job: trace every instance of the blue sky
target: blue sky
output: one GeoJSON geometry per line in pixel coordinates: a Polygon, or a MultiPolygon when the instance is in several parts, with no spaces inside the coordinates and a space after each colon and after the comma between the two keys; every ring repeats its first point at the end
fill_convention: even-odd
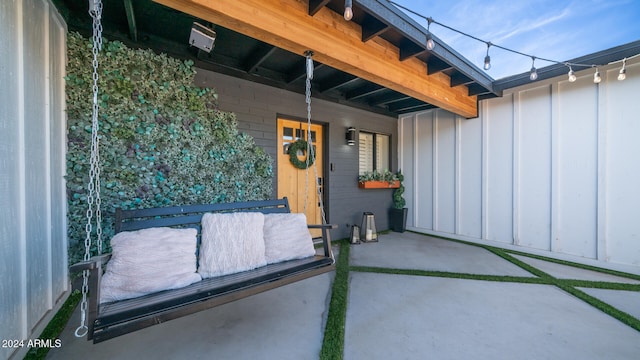
{"type": "MultiPolygon", "coordinates": [[[[469,0],[455,1],[433,0],[392,0],[420,14],[481,39],[515,50],[538,57],[564,61],[634,41],[640,40],[640,0],[469,0]]],[[[486,54],[486,45],[453,32],[436,24],[432,24],[430,29],[433,34],[444,41],[480,68],[486,54]]],[[[491,46],[490,53],[492,67],[487,73],[495,79],[529,71],[531,67],[531,58],[516,55],[491,46]]],[[[535,67],[539,68],[552,64],[536,59],[535,67]]],[[[426,20],[408,14],[426,28],[426,20]]]]}

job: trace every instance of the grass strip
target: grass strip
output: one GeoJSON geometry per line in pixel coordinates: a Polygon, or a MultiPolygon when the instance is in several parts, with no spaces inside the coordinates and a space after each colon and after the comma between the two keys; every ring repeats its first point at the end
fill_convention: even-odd
{"type": "Polygon", "coordinates": [[[498,275],[474,274],[436,271],[407,269],[395,269],[374,267],[358,266],[351,266],[350,271],[400,275],[421,276],[431,277],[452,278],[474,280],[479,280],[499,282],[509,282],[535,284],[551,284],[546,279],[535,277],[504,276],[498,275]]]}
{"type": "Polygon", "coordinates": [[[509,255],[508,253],[501,249],[493,247],[487,246],[482,246],[482,247],[500,257],[507,261],[508,261],[521,268],[542,279],[545,279],[549,281],[555,279],[550,275],[514,257],[509,255]]]}
{"type": "Polygon", "coordinates": [[[568,286],[586,288],[594,288],[599,289],[614,290],[633,291],[640,292],[640,284],[631,284],[610,282],[596,281],[583,280],[565,279],[560,280],[568,286]]]}
{"type": "Polygon", "coordinates": [[[609,269],[602,268],[594,266],[583,264],[562,260],[551,258],[533,254],[530,254],[513,250],[503,250],[508,253],[527,257],[554,263],[573,267],[597,272],[627,278],[640,281],[640,275],[633,274],[609,269]]]}
{"type": "MultiPolygon", "coordinates": [[[[610,316],[640,332],[640,320],[598,299],[587,294],[575,287],[585,287],[615,290],[626,290],[637,291],[640,287],[636,284],[628,284],[590,281],[567,279],[558,279],[542,271],[511,256],[504,250],[496,248],[487,247],[488,250],[501,257],[544,279],[553,285],[583,301],[610,316]]],[[[567,262],[553,261],[561,264],[585,269],[588,267],[578,266],[567,262]]],[[[605,269],[594,268],[601,273],[605,269]]],[[[547,261],[545,257],[534,257],[547,261]]],[[[616,274],[614,275],[625,276],[630,274],[620,273],[623,275],[616,274]]],[[[614,274],[619,272],[612,271],[614,274]]],[[[526,254],[521,254],[527,256],[526,254]]]]}
{"type": "MultiPolygon", "coordinates": [[[[45,328],[39,337],[39,339],[45,340],[50,339],[54,341],[59,338],[60,334],[64,329],[77,305],[82,298],[81,292],[76,290],[70,295],[57,313],[45,328]]],[[[29,350],[25,356],[25,360],[45,359],[49,349],[48,347],[34,347],[29,350]]]]}
{"type": "MultiPolygon", "coordinates": [[[[623,277],[635,280],[640,280],[640,275],[623,272],[599,267],[579,263],[551,258],[539,255],[532,254],[515,250],[503,249],[489,245],[456,239],[438,235],[434,235],[415,231],[408,231],[408,232],[429,237],[450,241],[472,246],[480,247],[493,252],[495,251],[499,251],[505,254],[507,253],[511,254],[524,256],[545,261],[573,267],[597,272],[612,275],[623,277]]],[[[512,257],[511,259],[516,259],[512,257]]]]}
{"type": "Polygon", "coordinates": [[[338,258],[336,264],[336,272],[332,289],[332,293],[322,347],[320,355],[320,360],[338,360],[343,359],[345,330],[348,294],[349,257],[350,249],[349,243],[341,242],[338,258]]]}
{"type": "Polygon", "coordinates": [[[638,331],[640,332],[640,320],[596,298],[591,296],[580,290],[566,284],[565,281],[558,280],[556,286],[596,308],[638,331]]]}

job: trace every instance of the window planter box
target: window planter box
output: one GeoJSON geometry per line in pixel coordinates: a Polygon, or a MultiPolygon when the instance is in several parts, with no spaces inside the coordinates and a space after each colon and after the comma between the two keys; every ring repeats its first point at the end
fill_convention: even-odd
{"type": "Polygon", "coordinates": [[[400,186],[400,182],[396,180],[394,181],[381,181],[371,180],[369,181],[359,182],[357,187],[364,189],[378,189],[397,188],[400,186]]]}

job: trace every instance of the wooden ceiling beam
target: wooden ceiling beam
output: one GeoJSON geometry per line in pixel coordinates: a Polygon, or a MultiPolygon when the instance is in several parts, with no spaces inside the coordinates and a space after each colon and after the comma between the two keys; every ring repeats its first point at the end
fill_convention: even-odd
{"type": "Polygon", "coordinates": [[[468,89],[463,86],[451,88],[449,75],[438,73],[427,76],[427,67],[425,63],[416,58],[410,58],[401,63],[399,49],[380,37],[376,37],[367,42],[362,42],[362,29],[357,23],[345,21],[341,15],[325,7],[321,7],[313,16],[308,16],[309,8],[307,0],[153,0],[161,4],[265,42],[300,55],[309,50],[314,51],[314,59],[324,64],[442,108],[467,118],[476,117],[478,112],[477,97],[468,95],[468,89]]]}

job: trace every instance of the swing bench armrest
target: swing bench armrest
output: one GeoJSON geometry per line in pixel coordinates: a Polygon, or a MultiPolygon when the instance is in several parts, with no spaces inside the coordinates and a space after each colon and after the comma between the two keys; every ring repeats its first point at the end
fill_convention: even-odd
{"type": "Polygon", "coordinates": [[[91,257],[89,260],[77,263],[69,267],[69,271],[73,273],[89,271],[87,288],[90,295],[87,300],[88,301],[87,318],[87,324],[88,328],[87,333],[87,338],[92,340],[94,331],[94,322],[98,314],[100,293],[99,292],[100,284],[102,273],[102,266],[110,260],[112,255],[111,253],[107,253],[91,257]]]}
{"type": "Polygon", "coordinates": [[[104,264],[108,262],[112,254],[108,253],[109,254],[104,254],[92,257],[88,260],[77,263],[69,267],[69,271],[73,273],[82,271],[87,270],[93,270],[99,268],[104,264]]]}
{"type": "Polygon", "coordinates": [[[339,226],[336,224],[310,224],[309,223],[308,228],[313,229],[335,229],[339,226]]]}
{"type": "Polygon", "coordinates": [[[338,224],[311,224],[307,225],[309,229],[322,229],[322,239],[324,254],[327,257],[331,258],[335,264],[335,259],[332,251],[330,235],[328,230],[338,228],[338,224]]]}

